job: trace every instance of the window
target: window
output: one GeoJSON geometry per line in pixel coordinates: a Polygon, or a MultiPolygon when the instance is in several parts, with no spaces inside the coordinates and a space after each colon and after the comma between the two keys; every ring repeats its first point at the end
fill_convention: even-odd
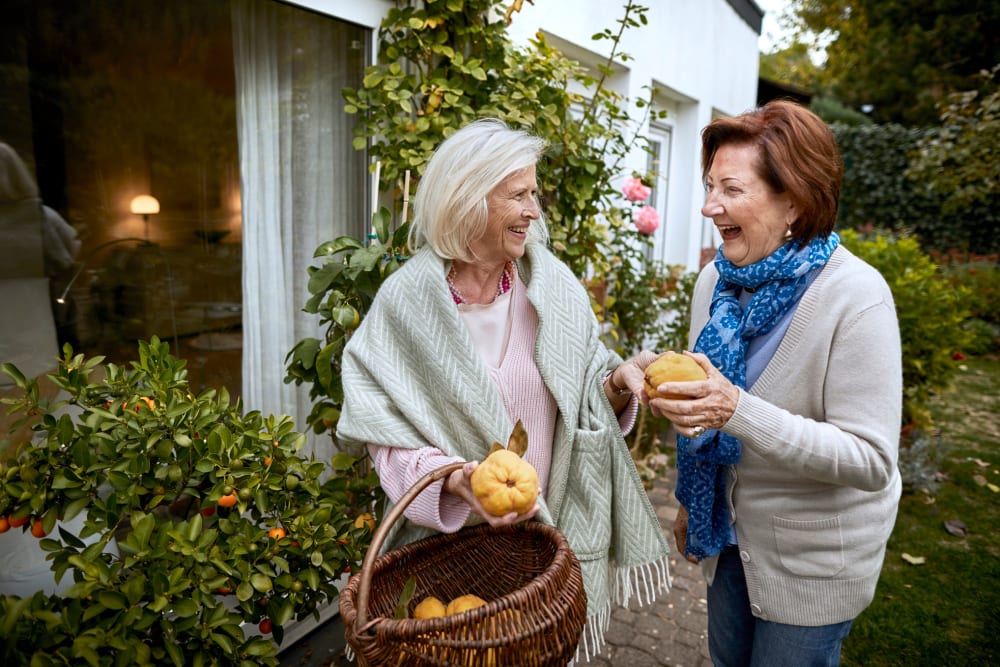
{"type": "MultiPolygon", "coordinates": [[[[4,225],[4,234],[61,236],[62,244],[46,252],[50,304],[60,343],[69,341],[77,351],[119,362],[134,358],[137,340],[159,335],[187,362],[192,388],[225,386],[234,396],[242,394],[252,373],[258,383],[282,383],[284,356],[298,338],[318,334],[299,312],[306,299],[306,268],[318,243],[342,234],[364,235],[369,188],[364,154],[351,148],[353,118],[343,113],[342,87],[359,85],[369,58],[370,30],[332,17],[269,0],[155,2],[151,0],[33,0],[5,13],[0,52],[0,138],[18,155],[37,186],[37,203],[62,222],[39,217],[4,225]]],[[[281,395],[256,409],[289,413],[296,400],[281,395]]]]}
{"type": "MultiPolygon", "coordinates": [[[[659,212],[661,219],[661,225],[656,234],[659,241],[656,245],[662,254],[665,245],[664,240],[669,222],[667,215],[671,160],[672,128],[666,124],[654,123],[650,125],[649,136],[649,153],[647,159],[647,171],[653,178],[651,184],[651,192],[648,202],[659,212]]],[[[660,256],[652,259],[664,262],[664,257],[660,256]]]]}

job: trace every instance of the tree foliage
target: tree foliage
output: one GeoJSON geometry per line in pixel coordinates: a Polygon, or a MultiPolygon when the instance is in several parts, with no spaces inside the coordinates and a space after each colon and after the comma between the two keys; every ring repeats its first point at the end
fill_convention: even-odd
{"type": "Polygon", "coordinates": [[[357,569],[372,535],[363,515],[375,494],[377,478],[363,471],[360,459],[341,452],[329,462],[299,456],[304,439],[287,416],[267,416],[244,409],[222,389],[191,393],[184,362],[169,355],[167,344],[155,338],[139,344],[138,359],[127,368],[74,354],[68,344],[51,379],[63,394],[57,399],[41,398],[38,384],[7,363],[0,368],[21,391],[1,401],[20,424],[32,423],[33,439],[17,445],[0,466],[0,516],[29,520],[38,527],[19,536],[46,551],[55,580],[67,586],[59,595],[0,596],[0,661],[5,665],[274,665],[285,624],[314,614],[338,595],[337,581],[346,568],[357,569]],[[263,622],[262,637],[245,629],[263,622]]]}
{"type": "Polygon", "coordinates": [[[797,40],[786,46],[771,53],[760,55],[759,76],[766,79],[796,86],[812,92],[819,91],[822,72],[818,66],[814,63],[810,54],[811,48],[809,44],[797,40]]]}
{"type": "Polygon", "coordinates": [[[997,158],[1000,144],[1000,63],[992,71],[981,73],[981,85],[976,89],[954,93],[949,96],[941,111],[941,126],[932,133],[922,138],[910,156],[910,163],[907,175],[912,179],[925,183],[927,188],[944,197],[943,211],[950,214],[959,213],[970,206],[1000,199],[1000,177],[998,173],[997,158]]]}
{"type": "Polygon", "coordinates": [[[936,106],[948,93],[972,88],[973,80],[979,71],[991,68],[1000,61],[1000,3],[990,0],[793,0],[790,11],[798,31],[797,39],[817,47],[825,43],[824,90],[851,107],[872,106],[872,117],[879,122],[896,122],[910,125],[933,124],[937,118],[936,106]]]}

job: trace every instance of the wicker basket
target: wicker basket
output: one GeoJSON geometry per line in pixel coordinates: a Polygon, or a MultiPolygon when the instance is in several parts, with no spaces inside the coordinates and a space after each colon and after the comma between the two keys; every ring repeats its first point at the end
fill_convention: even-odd
{"type": "Polygon", "coordinates": [[[481,525],[454,533],[432,536],[375,557],[392,526],[419,491],[463,465],[459,463],[442,467],[417,482],[397,503],[376,531],[360,572],[352,576],[339,601],[347,641],[362,666],[391,666],[452,665],[494,667],[510,665],[563,667],[573,658],[586,617],[587,603],[579,563],[564,536],[556,528],[533,521],[502,528],[481,525]],[[416,589],[410,603],[409,614],[425,595],[434,595],[445,602],[468,592],[487,600],[487,605],[462,613],[435,619],[394,619],[394,610],[408,578],[416,579],[416,589]]]}

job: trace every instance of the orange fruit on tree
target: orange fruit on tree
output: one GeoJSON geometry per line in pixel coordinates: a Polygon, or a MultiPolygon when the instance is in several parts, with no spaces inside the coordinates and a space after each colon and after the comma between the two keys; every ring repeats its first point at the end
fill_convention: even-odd
{"type": "Polygon", "coordinates": [[[0,517],[0,534],[4,533],[9,531],[11,525],[7,517],[0,517]]]}
{"type": "Polygon", "coordinates": [[[433,596],[426,596],[415,608],[413,614],[413,618],[417,619],[438,618],[446,615],[446,606],[441,600],[433,596]]]}
{"type": "Polygon", "coordinates": [[[285,537],[287,533],[282,527],[273,527],[268,532],[268,537],[275,540],[279,540],[285,537]]]}
{"type": "Polygon", "coordinates": [[[657,387],[664,382],[683,382],[707,380],[707,375],[694,359],[688,356],[671,351],[668,351],[647,366],[645,373],[645,389],[650,398],[689,399],[693,397],[681,394],[661,394],[657,391],[657,387]]]}
{"type": "Polygon", "coordinates": [[[10,527],[14,528],[23,526],[27,524],[30,520],[30,516],[26,516],[21,518],[17,518],[11,517],[8,519],[10,527]]]}
{"type": "Polygon", "coordinates": [[[357,529],[366,526],[368,527],[369,531],[374,532],[376,525],[373,516],[368,512],[360,514],[355,520],[354,525],[357,529]]]}
{"type": "Polygon", "coordinates": [[[467,594],[458,597],[449,602],[446,608],[446,615],[450,615],[465,612],[485,605],[488,603],[481,598],[473,594],[467,594]]]}
{"type": "Polygon", "coordinates": [[[226,495],[221,496],[218,501],[218,505],[222,507],[233,507],[237,503],[238,499],[236,493],[231,493],[226,495]]]}
{"type": "Polygon", "coordinates": [[[46,532],[43,526],[41,518],[37,518],[32,522],[31,531],[32,535],[40,539],[46,536],[46,532]]]}

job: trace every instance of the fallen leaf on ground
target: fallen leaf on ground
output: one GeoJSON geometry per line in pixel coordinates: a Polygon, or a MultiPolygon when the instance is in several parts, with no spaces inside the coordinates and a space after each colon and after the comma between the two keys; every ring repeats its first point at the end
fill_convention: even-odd
{"type": "Polygon", "coordinates": [[[979,458],[974,458],[972,459],[978,466],[983,467],[988,467],[992,464],[979,458]]]}
{"type": "Polygon", "coordinates": [[[973,475],[973,480],[980,486],[986,486],[988,482],[982,475],[973,475]]]}
{"type": "Polygon", "coordinates": [[[944,521],[944,527],[949,533],[958,537],[966,537],[968,529],[965,523],[959,519],[944,521]]]}
{"type": "Polygon", "coordinates": [[[986,485],[988,489],[995,493],[1000,492],[1000,486],[990,483],[986,485]]]}
{"type": "Polygon", "coordinates": [[[905,552],[901,554],[902,559],[912,565],[921,565],[926,563],[926,558],[921,556],[913,556],[905,552]]]}

